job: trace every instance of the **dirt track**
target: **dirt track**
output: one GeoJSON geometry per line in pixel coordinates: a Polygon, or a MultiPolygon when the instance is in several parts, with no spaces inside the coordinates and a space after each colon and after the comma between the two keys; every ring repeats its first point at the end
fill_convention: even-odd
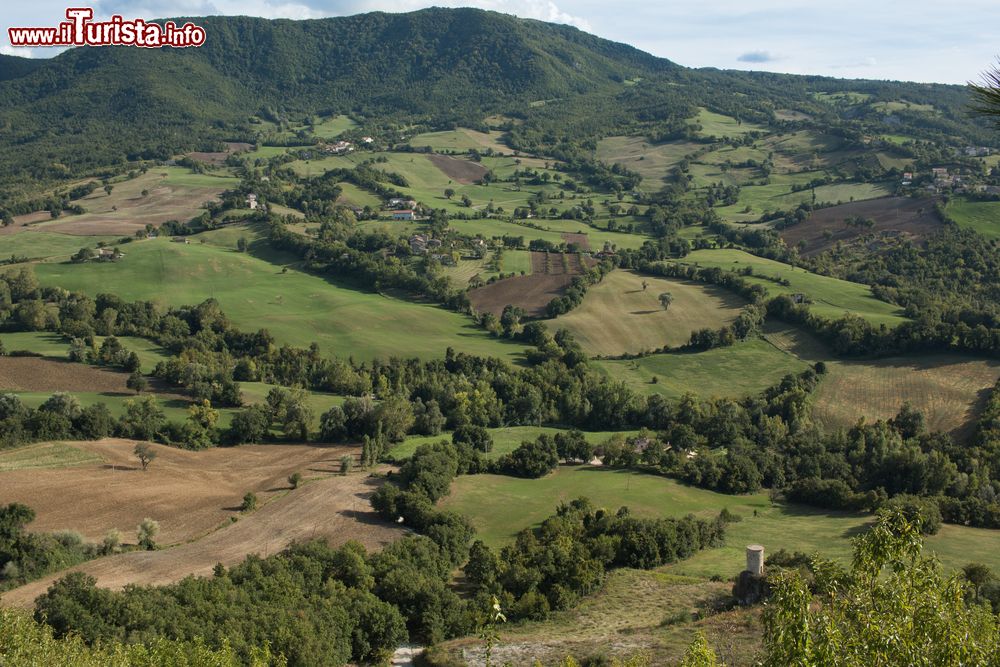
{"type": "MultiPolygon", "coordinates": [[[[101,586],[118,589],[129,583],[155,585],[175,582],[190,574],[208,575],[216,563],[235,564],[251,553],[267,555],[280,551],[293,542],[319,537],[336,544],[355,539],[369,548],[377,549],[403,534],[401,529],[377,520],[366,499],[378,483],[362,472],[343,476],[328,474],[347,448],[267,445],[192,452],[174,451],[197,458],[197,466],[187,461],[185,478],[166,486],[156,482],[156,467],[164,474],[177,464],[162,447],[147,473],[131,470],[113,472],[99,465],[59,470],[25,471],[41,482],[27,502],[38,510],[39,519],[29,527],[33,530],[51,529],[55,507],[67,515],[118,516],[134,532],[135,517],[149,516],[161,520],[161,544],[190,539],[221,526],[204,537],[152,552],[131,552],[94,560],[3,594],[0,601],[8,605],[27,607],[54,581],[70,571],[80,570],[96,578],[101,586]],[[257,488],[261,500],[272,499],[251,515],[238,515],[235,511],[243,492],[257,488]],[[326,474],[291,492],[284,477],[297,468],[307,477],[326,474]],[[71,484],[71,475],[89,478],[93,483],[64,486],[61,493],[53,493],[61,471],[63,483],[71,484]],[[222,458],[227,460],[225,480],[209,459],[214,455],[216,468],[222,458]],[[240,517],[232,526],[218,520],[219,515],[240,517]],[[106,482],[113,475],[120,481],[97,485],[97,470],[106,482]]],[[[120,457],[127,441],[105,441],[93,444],[105,452],[109,447],[120,457]]],[[[3,473],[2,502],[12,502],[8,482],[20,473],[3,473]]]]}

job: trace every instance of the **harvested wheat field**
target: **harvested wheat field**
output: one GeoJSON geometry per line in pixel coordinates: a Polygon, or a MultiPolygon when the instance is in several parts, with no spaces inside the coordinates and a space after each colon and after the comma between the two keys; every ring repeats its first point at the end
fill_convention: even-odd
{"type": "Polygon", "coordinates": [[[524,276],[517,276],[497,281],[486,286],[468,291],[468,297],[473,307],[480,312],[491,312],[499,316],[506,305],[513,305],[522,308],[528,317],[544,317],[547,304],[555,298],[561,295],[572,281],[573,277],[582,273],[585,265],[593,261],[572,253],[557,253],[531,252],[532,274],[524,276]]]}
{"type": "MultiPolygon", "coordinates": [[[[35,532],[74,528],[90,540],[100,539],[109,528],[120,527],[127,543],[144,516],[160,521],[159,545],[175,545],[152,552],[131,552],[92,561],[75,568],[97,578],[99,585],[117,589],[126,584],[166,584],[188,575],[208,575],[216,563],[232,565],[251,553],[272,554],[294,542],[319,537],[338,544],[353,539],[377,549],[401,534],[401,529],[377,520],[366,498],[377,487],[377,480],[359,472],[343,476],[334,473],[344,454],[353,454],[353,448],[294,445],[252,445],[192,452],[152,444],[158,455],[144,473],[132,455],[133,441],[109,440],[75,445],[102,456],[102,462],[61,469],[31,470],[0,473],[0,503],[21,502],[34,508],[38,518],[28,527],[35,532]],[[237,509],[245,492],[254,490],[263,506],[252,514],[240,515],[237,509]],[[300,489],[290,490],[286,477],[299,470],[307,481],[300,489]],[[230,524],[230,517],[238,517],[238,522],[230,524]]],[[[65,571],[2,595],[5,604],[27,606],[65,571]]]]}
{"type": "Polygon", "coordinates": [[[133,394],[131,390],[126,387],[127,373],[49,358],[1,356],[0,361],[0,390],[9,390],[33,392],[59,391],[133,394]]]}
{"type": "Polygon", "coordinates": [[[263,501],[288,489],[287,476],[297,470],[307,478],[331,474],[338,469],[340,457],[353,452],[353,448],[298,445],[255,445],[194,451],[152,444],[157,456],[144,473],[133,453],[135,440],[106,439],[101,441],[65,443],[69,446],[95,457],[90,465],[40,470],[17,470],[0,473],[0,503],[21,502],[32,507],[38,514],[30,529],[37,531],[75,530],[91,541],[100,540],[111,528],[122,530],[126,542],[144,516],[159,520],[161,527],[159,542],[166,545],[193,539],[213,529],[235,513],[246,491],[254,491],[263,501]]]}
{"type": "Polygon", "coordinates": [[[666,345],[674,347],[687,343],[692,332],[704,328],[717,329],[734,321],[745,301],[723,289],[691,282],[638,275],[630,271],[614,271],[606,276],[601,283],[590,287],[582,304],[572,311],[555,319],[551,329],[567,328],[589,355],[613,356],[659,349],[666,345]],[[672,294],[673,300],[666,310],[659,302],[659,295],[666,292],[672,294]],[[641,287],[645,280],[648,288],[641,287]]]}
{"type": "Polygon", "coordinates": [[[81,205],[86,211],[82,214],[65,214],[53,221],[47,213],[15,218],[15,229],[21,229],[23,224],[30,224],[35,230],[82,236],[104,235],[131,236],[148,224],[157,226],[169,220],[187,221],[201,213],[206,202],[216,201],[222,192],[237,185],[239,181],[233,177],[208,174],[195,174],[175,165],[154,168],[135,178],[113,184],[110,195],[102,187],[72,203],[81,205]]]}
{"type": "Polygon", "coordinates": [[[941,354],[915,358],[895,358],[872,361],[828,361],[828,374],[817,389],[813,401],[813,416],[816,421],[827,428],[850,427],[862,416],[868,421],[893,418],[906,401],[924,414],[928,428],[949,433],[961,440],[970,434],[975,421],[1000,374],[1000,362],[959,355],[941,354]]]}

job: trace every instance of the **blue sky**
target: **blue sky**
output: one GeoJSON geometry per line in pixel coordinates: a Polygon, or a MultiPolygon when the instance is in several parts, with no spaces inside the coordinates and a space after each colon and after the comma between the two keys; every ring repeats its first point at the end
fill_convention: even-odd
{"type": "MultiPolygon", "coordinates": [[[[854,78],[896,79],[931,82],[962,83],[975,79],[1000,56],[1000,0],[839,0],[833,4],[808,0],[707,0],[700,2],[665,0],[479,0],[424,2],[420,0],[138,0],[92,0],[98,17],[119,13],[128,18],[152,18],[183,15],[240,14],[277,18],[314,18],[352,14],[367,11],[408,11],[429,6],[475,6],[527,17],[569,24],[603,37],[627,43],[687,66],[748,69],[854,78]]],[[[6,27],[55,25],[63,16],[67,1],[35,0],[28,2],[7,0],[0,20],[0,52],[39,57],[53,55],[42,49],[13,49],[7,42],[6,27]]]]}

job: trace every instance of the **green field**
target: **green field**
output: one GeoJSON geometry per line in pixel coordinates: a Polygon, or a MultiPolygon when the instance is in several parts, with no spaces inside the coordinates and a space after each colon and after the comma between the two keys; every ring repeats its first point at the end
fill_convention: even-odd
{"type": "Polygon", "coordinates": [[[28,351],[48,357],[67,358],[69,350],[69,341],[59,334],[47,332],[14,332],[0,334],[0,339],[8,353],[12,351],[28,351]]]}
{"type": "Polygon", "coordinates": [[[301,272],[292,264],[284,274],[281,266],[249,254],[233,252],[208,244],[177,244],[160,238],[131,244],[126,257],[118,263],[45,264],[35,267],[40,283],[95,295],[102,292],[112,292],[127,300],[149,300],[171,306],[192,305],[211,297],[217,299],[230,319],[242,330],[268,329],[279,342],[304,347],[315,341],[324,351],[361,360],[395,355],[441,357],[449,346],[468,353],[518,359],[522,346],[489,337],[465,316],[427,304],[423,304],[343,287],[319,277],[301,272]]]}
{"type": "Polygon", "coordinates": [[[855,314],[877,325],[895,326],[907,320],[897,306],[881,301],[875,297],[868,286],[820,275],[776,261],[757,257],[741,250],[722,249],[696,250],[683,258],[682,263],[706,267],[718,267],[726,270],[735,271],[750,265],[755,273],[749,280],[765,287],[772,296],[783,294],[805,294],[814,301],[808,307],[818,315],[833,319],[840,317],[846,312],[855,314]],[[757,276],[787,279],[791,284],[787,287],[757,276]]]}
{"type": "MultiPolygon", "coordinates": [[[[805,189],[794,193],[791,189],[791,182],[796,181],[806,183],[812,178],[816,177],[816,172],[802,172],[797,174],[783,175],[772,175],[769,185],[754,185],[741,188],[739,198],[736,204],[717,208],[718,213],[727,220],[740,221],[755,219],[765,212],[792,209],[803,203],[812,202],[813,189],[805,189]],[[750,212],[744,211],[747,207],[751,208],[750,212]]],[[[816,202],[833,204],[851,202],[888,196],[892,193],[885,184],[857,183],[838,183],[815,187],[816,202]]]]}
{"type": "MultiPolygon", "coordinates": [[[[63,359],[68,357],[70,342],[59,334],[47,332],[17,332],[0,334],[0,339],[8,352],[18,350],[29,351],[47,357],[55,357],[63,359]]],[[[169,357],[169,353],[154,342],[144,338],[125,336],[119,336],[119,340],[126,349],[136,352],[139,357],[144,372],[149,373],[159,361],[165,360],[169,357]]],[[[98,346],[103,342],[104,338],[96,335],[95,339],[98,346]]]]}
{"type": "Polygon", "coordinates": [[[334,138],[346,131],[357,128],[358,124],[354,120],[347,116],[343,115],[338,115],[325,118],[314,124],[312,132],[316,136],[324,138],[334,138]]]}
{"type": "Polygon", "coordinates": [[[676,347],[687,343],[692,332],[704,328],[717,329],[734,321],[745,301],[730,292],[717,287],[684,281],[644,276],[628,271],[614,271],[606,276],[600,283],[589,288],[582,304],[570,312],[554,319],[552,329],[567,328],[589,355],[615,356],[660,349],[665,345],[676,347]],[[665,310],[659,302],[660,293],[669,293],[674,297],[671,305],[665,310]]]}
{"type": "Polygon", "coordinates": [[[974,201],[961,197],[954,197],[947,205],[946,212],[958,225],[972,229],[989,239],[1000,239],[1000,202],[988,201],[974,201]]]}
{"type": "Polygon", "coordinates": [[[511,273],[528,275],[532,274],[530,252],[521,250],[505,250],[500,263],[500,271],[492,271],[487,266],[491,261],[491,253],[480,259],[460,259],[457,265],[451,266],[443,266],[442,270],[456,288],[466,288],[473,277],[478,275],[482,280],[486,280],[501,273],[507,274],[511,273]]]}
{"type": "Polygon", "coordinates": [[[480,151],[491,148],[494,152],[505,153],[510,153],[511,149],[500,142],[503,133],[497,132],[484,133],[466,128],[460,128],[453,130],[418,134],[408,141],[409,145],[420,148],[429,146],[436,152],[466,152],[473,149],[480,151]]]}
{"type": "MultiPolygon", "coordinates": [[[[527,206],[529,200],[538,192],[544,192],[553,198],[545,204],[546,208],[553,207],[563,211],[574,203],[570,199],[560,200],[556,197],[562,189],[555,181],[545,185],[522,186],[519,190],[511,183],[500,182],[488,185],[479,185],[472,183],[462,183],[460,179],[449,176],[432,162],[430,155],[419,153],[383,152],[378,153],[363,152],[343,155],[321,157],[307,161],[299,160],[288,164],[301,176],[316,176],[336,168],[353,168],[359,163],[376,158],[385,158],[387,162],[375,164],[376,168],[404,176],[408,187],[392,186],[423,205],[436,209],[444,209],[451,213],[469,213],[471,209],[462,203],[463,194],[472,200],[472,210],[484,208],[491,202],[509,213],[515,208],[527,206]],[[455,190],[455,195],[450,199],[444,196],[445,188],[455,190]]],[[[515,165],[515,158],[492,158],[483,160],[482,167],[493,170],[500,177],[508,169],[512,171],[515,165]]]]}
{"type": "MultiPolygon", "coordinates": [[[[306,391],[305,403],[312,409],[314,417],[312,427],[318,429],[321,416],[332,407],[343,405],[345,397],[329,393],[316,391],[306,391]]],[[[264,403],[270,390],[279,386],[261,382],[241,382],[240,385],[242,397],[245,404],[264,403]]]]}
{"type": "Polygon", "coordinates": [[[645,137],[630,136],[614,136],[605,138],[598,142],[596,155],[599,160],[611,164],[617,163],[640,174],[644,179],[643,186],[655,188],[660,185],[671,169],[686,156],[705,149],[702,145],[693,142],[675,141],[652,145],[645,137]]]}
{"type": "Polygon", "coordinates": [[[659,394],[671,398],[678,398],[688,392],[705,397],[726,397],[735,398],[758,393],[776,384],[787,374],[801,372],[808,365],[793,355],[780,350],[763,339],[752,339],[732,346],[695,353],[675,353],[657,354],[629,360],[601,360],[592,362],[596,369],[611,379],[625,382],[628,387],[638,394],[659,394]]]}
{"type": "Polygon", "coordinates": [[[34,228],[27,228],[15,234],[4,235],[0,244],[0,260],[7,260],[12,254],[21,257],[26,257],[30,260],[66,260],[83,247],[94,248],[98,242],[104,242],[110,245],[119,240],[120,236],[91,236],[83,237],[76,235],[39,231],[34,228]]]}
{"type": "MultiPolygon", "coordinates": [[[[565,430],[553,427],[516,426],[488,429],[494,441],[494,448],[486,456],[490,459],[496,459],[516,449],[523,441],[536,439],[543,434],[553,435],[565,430]]],[[[393,461],[400,461],[411,456],[420,445],[437,442],[443,439],[451,442],[451,434],[446,432],[436,436],[412,436],[392,447],[388,454],[393,461]]],[[[637,432],[633,431],[615,432],[604,431],[600,432],[583,432],[587,441],[593,444],[603,443],[615,435],[629,436],[637,432]]]]}
{"type": "Polygon", "coordinates": [[[762,126],[749,122],[740,122],[735,118],[717,113],[701,108],[694,120],[703,128],[699,131],[700,136],[722,138],[737,137],[753,131],[765,130],[762,126]]]}
{"type": "Polygon", "coordinates": [[[41,443],[4,451],[0,451],[0,472],[29,469],[59,468],[86,464],[99,461],[101,457],[63,442],[53,442],[51,443],[41,443]]]}
{"type": "MultiPolygon", "coordinates": [[[[742,496],[731,496],[684,485],[667,478],[633,471],[589,466],[561,466],[556,472],[541,479],[533,480],[496,475],[460,476],[453,484],[451,494],[442,501],[442,507],[467,515],[476,529],[478,538],[493,546],[500,546],[509,542],[520,529],[535,525],[554,512],[559,503],[585,496],[597,505],[613,510],[626,505],[635,515],[649,517],[694,515],[709,519],[725,507],[742,517],[742,521],[729,525],[726,547],[704,551],[667,569],[672,572],[704,577],[718,574],[729,579],[745,566],[745,544],[761,543],[770,554],[781,548],[791,551],[816,552],[845,562],[851,552],[850,539],[870,523],[870,515],[832,512],[794,505],[772,504],[765,493],[742,496]],[[497,507],[517,508],[509,512],[496,512],[497,507]]],[[[956,568],[975,560],[981,560],[995,569],[1000,568],[1000,531],[976,529],[949,525],[927,540],[928,548],[936,552],[947,567],[956,568]]]]}
{"type": "Polygon", "coordinates": [[[367,206],[375,210],[380,210],[384,202],[375,195],[351,183],[343,182],[338,184],[342,188],[342,193],[339,200],[346,204],[363,208],[367,206]]]}
{"type": "MultiPolygon", "coordinates": [[[[114,393],[94,392],[69,392],[78,399],[82,408],[101,403],[105,404],[112,416],[116,418],[124,414],[126,400],[135,399],[135,395],[114,393]]],[[[158,404],[168,421],[183,422],[188,418],[188,409],[190,402],[177,397],[165,398],[154,393],[158,404]]],[[[28,407],[37,408],[54,393],[54,391],[38,392],[13,391],[28,407]]],[[[233,408],[218,408],[219,414],[218,428],[228,428],[237,409],[233,408]]]]}

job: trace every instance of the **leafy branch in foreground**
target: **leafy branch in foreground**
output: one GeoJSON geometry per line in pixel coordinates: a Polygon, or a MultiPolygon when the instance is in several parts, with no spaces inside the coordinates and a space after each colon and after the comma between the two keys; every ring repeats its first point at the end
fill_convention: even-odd
{"type": "Polygon", "coordinates": [[[1000,126],[1000,61],[998,64],[985,71],[982,75],[982,81],[978,83],[972,82],[968,84],[974,100],[971,109],[974,113],[987,116],[994,117],[998,126],[1000,126]]]}
{"type": "Polygon", "coordinates": [[[1000,626],[988,606],[967,602],[967,586],[959,572],[946,576],[934,556],[925,556],[919,523],[910,522],[901,511],[882,511],[873,529],[855,540],[853,563],[849,572],[831,562],[815,561],[817,598],[813,596],[806,581],[795,570],[782,571],[773,580],[773,594],[764,611],[765,666],[808,665],[1000,665],[1000,626]]]}

